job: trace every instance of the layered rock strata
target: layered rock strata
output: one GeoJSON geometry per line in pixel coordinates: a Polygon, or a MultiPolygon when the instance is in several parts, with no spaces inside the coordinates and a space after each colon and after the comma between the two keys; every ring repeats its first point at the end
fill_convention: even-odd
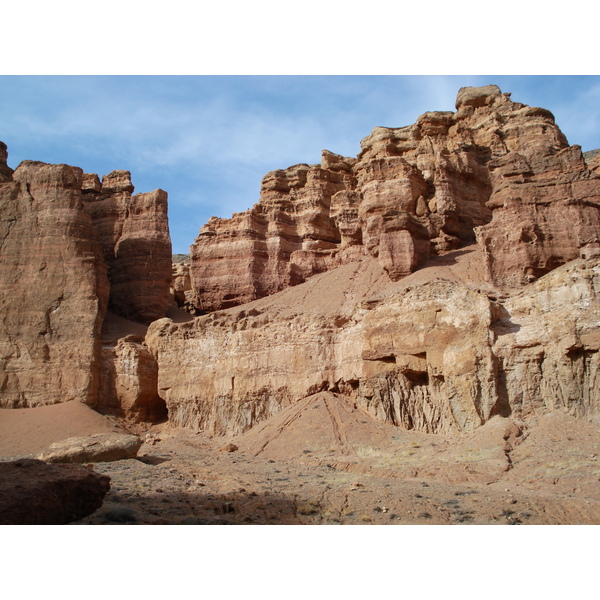
{"type": "Polygon", "coordinates": [[[8,153],[6,144],[0,141],[0,183],[3,183],[7,181],[11,181],[12,177],[13,171],[7,164],[8,153]]]}
{"type": "Polygon", "coordinates": [[[158,365],[146,346],[143,337],[130,334],[113,341],[104,342],[102,351],[103,364],[100,379],[101,400],[99,404],[99,408],[132,421],[158,421],[167,417],[164,400],[158,395],[158,365]]]}
{"type": "Polygon", "coordinates": [[[350,296],[348,284],[368,289],[369,283],[385,276],[372,260],[330,271],[297,288],[273,296],[271,303],[259,300],[240,309],[222,310],[180,325],[164,318],[151,324],[146,340],[159,365],[159,392],[166,400],[172,423],[224,434],[238,434],[292,403],[324,389],[347,396],[376,418],[406,428],[432,433],[474,430],[495,415],[523,418],[558,409],[589,419],[600,410],[600,328],[597,317],[600,312],[600,259],[576,260],[550,273],[512,297],[502,297],[493,288],[445,278],[405,279],[382,295],[350,296]],[[339,299],[332,301],[331,290],[337,286],[339,299]]]}
{"type": "Polygon", "coordinates": [[[171,278],[171,245],[168,226],[167,207],[167,193],[159,189],[152,192],[132,195],[134,189],[129,171],[113,171],[100,181],[96,174],[84,174],[83,187],[84,207],[91,217],[93,226],[98,233],[111,284],[109,302],[109,309],[126,318],[146,323],[165,316],[168,307],[171,278]]]}
{"type": "Polygon", "coordinates": [[[11,180],[0,185],[0,405],[6,408],[29,407],[74,400],[96,405],[98,397],[100,354],[100,333],[109,295],[109,283],[99,243],[96,238],[90,217],[83,209],[81,197],[82,170],[74,167],[25,161],[15,171],[11,180]]]}
{"type": "Polygon", "coordinates": [[[190,271],[191,267],[190,260],[188,255],[174,255],[172,266],[172,280],[171,289],[172,301],[179,307],[191,312],[196,312],[194,302],[195,295],[193,290],[190,271]]]}
{"type": "Polygon", "coordinates": [[[361,142],[361,152],[354,160],[324,150],[321,165],[298,165],[266,174],[262,183],[259,203],[244,213],[235,213],[231,219],[210,219],[191,248],[191,276],[199,310],[213,310],[242,304],[297,284],[314,275],[365,255],[377,258],[392,280],[398,280],[421,266],[430,256],[443,253],[479,239],[488,269],[488,280],[500,285],[523,285],[579,255],[579,248],[597,245],[600,184],[593,165],[587,166],[577,146],[570,147],[549,111],[513,102],[494,85],[477,88],[462,88],[457,95],[456,112],[426,112],[413,125],[399,128],[378,127],[361,142]]]}
{"type": "Polygon", "coordinates": [[[168,230],[166,193],[161,190],[133,196],[129,171],[116,171],[105,177],[101,185],[97,175],[84,174],[78,167],[25,161],[13,172],[6,164],[6,145],[0,146],[0,377],[0,406],[7,408],[30,407],[76,400],[104,409],[110,404],[109,389],[122,390],[122,404],[140,416],[153,411],[148,386],[153,385],[156,398],[156,365],[147,350],[134,351],[136,367],[122,367],[132,362],[125,342],[117,347],[117,366],[113,371],[118,381],[107,382],[106,373],[114,365],[101,343],[101,331],[108,307],[138,321],[147,322],[166,315],[170,294],[171,248],[168,230]],[[140,377],[138,398],[130,389],[121,370],[140,377]],[[145,376],[153,371],[154,379],[145,376]]]}

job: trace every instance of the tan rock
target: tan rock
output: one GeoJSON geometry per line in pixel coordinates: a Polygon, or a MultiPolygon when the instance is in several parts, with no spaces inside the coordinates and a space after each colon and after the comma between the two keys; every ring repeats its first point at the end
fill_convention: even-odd
{"type": "Polygon", "coordinates": [[[308,396],[323,390],[342,394],[380,420],[406,428],[431,433],[473,431],[497,415],[519,417],[559,409],[589,419],[600,409],[596,347],[600,341],[596,292],[600,270],[599,259],[573,262],[545,276],[513,298],[499,299],[499,292],[477,280],[464,279],[468,271],[453,272],[452,261],[440,271],[419,272],[386,287],[380,265],[374,258],[336,268],[304,284],[237,309],[216,312],[179,325],[166,318],[150,325],[146,341],[159,366],[159,394],[166,400],[171,423],[224,435],[238,434],[308,396]],[[540,316],[529,316],[534,305],[540,316]]]}
{"type": "Polygon", "coordinates": [[[158,394],[157,386],[158,378],[158,367],[154,358],[143,343],[143,339],[132,334],[120,339],[115,345],[104,345],[103,352],[103,367],[101,379],[101,397],[99,408],[118,414],[134,421],[157,421],[166,418],[165,404],[158,394]]]}
{"type": "Polygon", "coordinates": [[[456,99],[457,112],[426,112],[411,126],[396,128],[377,127],[361,143],[361,152],[355,160],[323,151],[321,165],[298,165],[266,174],[262,184],[260,202],[247,212],[235,214],[231,219],[211,219],[193,244],[191,256],[192,285],[198,310],[207,311],[242,304],[274,293],[364,255],[376,256],[393,281],[419,269],[432,253],[440,255],[478,239],[483,248],[489,280],[501,285],[521,285],[579,255],[579,249],[598,242],[598,207],[599,181],[592,158],[588,169],[577,147],[570,147],[549,111],[513,102],[496,85],[460,89],[456,99]],[[571,238],[556,229],[557,216],[564,208],[577,233],[571,238]],[[520,210],[507,208],[521,203],[520,210]],[[533,239],[529,230],[540,232],[533,239]]]}
{"type": "Polygon", "coordinates": [[[170,296],[171,274],[171,245],[168,227],[167,206],[167,193],[161,190],[134,195],[129,171],[114,171],[104,178],[99,192],[97,175],[86,174],[84,193],[84,207],[92,218],[92,222],[100,240],[111,283],[109,305],[111,310],[124,317],[146,323],[166,315],[170,296]]]}
{"type": "Polygon", "coordinates": [[[76,400],[95,405],[98,399],[100,349],[100,332],[108,299],[109,285],[100,247],[94,236],[91,220],[84,210],[81,195],[81,168],[24,161],[16,170],[11,181],[0,185],[0,390],[0,405],[6,408],[29,407],[76,400]]]}
{"type": "MultiPolygon", "coordinates": [[[[171,273],[171,248],[168,230],[166,193],[161,191],[133,196],[129,171],[115,171],[105,178],[103,187],[95,174],[83,174],[80,168],[24,161],[8,179],[0,183],[0,374],[0,406],[6,408],[31,407],[77,400],[98,408],[123,410],[137,420],[156,414],[156,399],[160,410],[165,405],[156,394],[156,364],[139,339],[137,344],[124,342],[115,349],[101,347],[101,332],[108,304],[125,315],[146,322],[167,314],[171,273]]],[[[7,155],[3,144],[0,148],[0,167],[7,155]]]]}
{"type": "Polygon", "coordinates": [[[6,144],[0,141],[0,183],[11,181],[12,177],[13,171],[7,164],[8,153],[6,144]]]}
{"type": "Polygon", "coordinates": [[[587,169],[579,147],[575,146],[558,149],[542,145],[536,155],[534,145],[527,155],[513,152],[491,163],[492,178],[501,182],[496,186],[488,204],[494,209],[491,223],[476,229],[478,240],[484,251],[488,279],[499,285],[517,287],[527,284],[560,265],[579,257],[582,248],[595,246],[600,243],[600,177],[587,169]]]}
{"type": "Polygon", "coordinates": [[[130,458],[134,458],[142,444],[142,440],[137,436],[128,434],[112,433],[105,433],[81,437],[75,437],[53,443],[45,450],[38,455],[36,459],[51,463],[81,463],[108,462],[130,458]]]}

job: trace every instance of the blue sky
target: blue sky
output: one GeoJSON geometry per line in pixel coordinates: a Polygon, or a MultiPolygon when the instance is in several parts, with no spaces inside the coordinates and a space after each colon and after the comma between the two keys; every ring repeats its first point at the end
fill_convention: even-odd
{"type": "Polygon", "coordinates": [[[212,216],[229,217],[232,212],[245,210],[258,201],[261,178],[269,171],[299,163],[318,164],[322,149],[354,157],[360,150],[360,141],[376,126],[398,127],[413,123],[419,115],[428,110],[453,110],[457,90],[462,86],[494,83],[512,94],[513,100],[550,109],[571,144],[580,144],[584,151],[600,147],[600,76],[247,76],[0,76],[0,139],[8,145],[10,167],[14,168],[24,159],[70,164],[102,176],[117,168],[130,170],[137,193],[162,188],[168,192],[170,225],[174,253],[186,253],[202,225],[212,216]]]}

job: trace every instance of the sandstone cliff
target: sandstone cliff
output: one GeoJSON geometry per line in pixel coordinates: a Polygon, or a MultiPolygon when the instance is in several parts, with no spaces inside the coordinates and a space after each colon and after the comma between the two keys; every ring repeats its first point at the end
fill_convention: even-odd
{"type": "Polygon", "coordinates": [[[481,88],[462,88],[456,99],[456,112],[426,112],[413,125],[399,128],[377,127],[362,143],[358,158],[346,158],[324,150],[321,165],[297,165],[265,175],[258,204],[244,213],[235,213],[231,219],[210,219],[191,247],[191,275],[197,309],[206,311],[238,305],[301,283],[314,275],[367,255],[376,258],[392,280],[399,280],[424,264],[429,258],[478,240],[484,251],[488,281],[499,285],[520,286],[579,256],[580,248],[598,246],[600,191],[598,173],[586,165],[578,145],[570,147],[549,111],[510,101],[510,96],[492,85],[481,88]]]}
{"type": "Polygon", "coordinates": [[[110,289],[109,308],[119,315],[137,321],[148,323],[157,318],[165,316],[168,304],[171,279],[171,245],[168,227],[167,210],[167,193],[162,190],[133,195],[134,188],[129,171],[113,171],[100,182],[96,174],[85,174],[83,184],[84,209],[91,215],[93,225],[100,240],[111,283],[110,289]]]}
{"type": "Polygon", "coordinates": [[[448,263],[430,266],[394,284],[376,260],[368,257],[312,278],[309,282],[241,307],[218,311],[179,325],[166,318],[151,323],[145,340],[157,360],[159,393],[166,401],[171,423],[221,434],[238,434],[302,398],[323,390],[344,395],[378,419],[410,429],[434,433],[474,430],[495,415],[523,418],[558,409],[583,418],[592,418],[600,407],[599,363],[600,259],[574,260],[514,295],[503,295],[480,278],[482,255],[474,246],[448,254],[448,263]]]}
{"type": "MultiPolygon", "coordinates": [[[[77,167],[25,161],[13,172],[6,164],[6,145],[0,144],[0,372],[0,407],[29,407],[77,400],[103,409],[109,404],[101,338],[102,327],[108,308],[142,322],[165,316],[167,312],[171,272],[166,195],[162,190],[134,196],[128,172],[112,172],[100,186],[98,176],[85,174],[77,167]]],[[[125,409],[134,402],[124,401],[125,409]]],[[[156,366],[151,356],[146,359],[156,366]]]]}
{"type": "Polygon", "coordinates": [[[116,170],[102,179],[68,166],[24,163],[13,173],[6,165],[6,147],[0,146],[0,274],[1,292],[0,384],[2,407],[32,406],[75,399],[138,420],[167,415],[172,424],[224,434],[238,434],[302,399],[321,391],[342,397],[380,421],[428,433],[471,432],[494,417],[533,418],[556,409],[584,419],[599,418],[600,173],[597,156],[583,157],[578,146],[569,146],[549,111],[514,103],[495,86],[460,89],[455,112],[425,113],[407,128],[377,128],[362,142],[359,157],[349,159],[324,150],[321,165],[297,165],[265,175],[259,204],[227,220],[213,218],[201,229],[188,261],[172,263],[164,191],[134,195],[129,172],[116,170]],[[200,317],[166,318],[170,298],[200,317]]]}
{"type": "Polygon", "coordinates": [[[100,352],[100,332],[108,301],[109,285],[99,243],[95,238],[91,221],[83,209],[81,198],[82,170],[74,167],[25,161],[15,170],[12,180],[0,184],[0,345],[0,402],[2,407],[28,407],[67,401],[76,399],[94,405],[98,398],[100,352]]]}
{"type": "Polygon", "coordinates": [[[258,205],[227,220],[212,218],[191,247],[191,278],[196,308],[213,313],[181,325],[164,318],[151,324],[146,341],[158,364],[158,384],[173,423],[223,434],[237,434],[300,399],[323,390],[346,396],[380,420],[425,432],[469,431],[497,415],[524,418],[559,408],[581,418],[592,418],[599,410],[598,380],[599,310],[600,183],[593,156],[586,163],[578,146],[569,146],[549,111],[516,103],[494,86],[460,89],[455,112],[426,112],[411,126],[394,129],[378,127],[362,143],[358,158],[347,158],[324,151],[321,165],[298,165],[265,175],[258,205]]]}

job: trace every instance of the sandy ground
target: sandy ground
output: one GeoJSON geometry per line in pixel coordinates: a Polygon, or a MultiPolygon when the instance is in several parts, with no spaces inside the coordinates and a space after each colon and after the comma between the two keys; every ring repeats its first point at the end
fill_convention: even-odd
{"type": "MultiPolygon", "coordinates": [[[[599,426],[555,413],[527,426],[497,417],[472,434],[452,438],[406,431],[374,421],[342,396],[322,392],[305,399],[243,435],[228,440],[160,424],[138,432],[146,440],[136,459],[94,464],[94,470],[111,476],[111,488],[102,508],[79,524],[387,524],[600,524],[600,433],[599,426]]],[[[74,435],[113,430],[120,427],[116,420],[99,415],[82,404],[70,403],[47,407],[0,412],[0,453],[4,461],[13,456],[32,456],[48,443],[74,435]]]]}
{"type": "Polygon", "coordinates": [[[0,457],[6,457],[27,455],[39,453],[53,442],[73,437],[113,431],[124,431],[115,419],[101,415],[82,403],[75,401],[55,405],[24,409],[0,409],[0,457]]]}

